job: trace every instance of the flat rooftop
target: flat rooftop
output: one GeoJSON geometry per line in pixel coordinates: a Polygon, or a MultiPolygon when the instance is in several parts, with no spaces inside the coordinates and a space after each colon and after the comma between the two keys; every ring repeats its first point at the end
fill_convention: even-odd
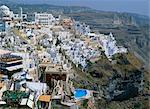
{"type": "Polygon", "coordinates": [[[11,53],[11,51],[5,50],[0,49],[0,56],[3,55],[11,53]]]}
{"type": "Polygon", "coordinates": [[[67,71],[63,69],[61,65],[57,65],[55,66],[47,66],[45,72],[48,74],[67,74],[68,72],[67,71]]]}

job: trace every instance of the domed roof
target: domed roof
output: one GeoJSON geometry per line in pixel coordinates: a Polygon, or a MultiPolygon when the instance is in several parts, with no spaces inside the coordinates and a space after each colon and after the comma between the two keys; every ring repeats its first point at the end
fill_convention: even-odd
{"type": "Polygon", "coordinates": [[[7,6],[3,5],[0,7],[0,9],[6,10],[10,10],[9,9],[7,6]]]}
{"type": "Polygon", "coordinates": [[[8,7],[4,5],[3,4],[0,8],[0,12],[1,12],[5,15],[10,15],[10,11],[8,7]]]}

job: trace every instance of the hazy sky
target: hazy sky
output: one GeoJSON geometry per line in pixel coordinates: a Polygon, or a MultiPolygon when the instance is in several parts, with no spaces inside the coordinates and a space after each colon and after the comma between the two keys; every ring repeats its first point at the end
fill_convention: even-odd
{"type": "Polygon", "coordinates": [[[42,3],[47,4],[60,5],[71,6],[69,5],[74,6],[86,6],[99,10],[110,11],[127,12],[136,13],[145,15],[149,15],[150,16],[149,10],[150,0],[12,0],[15,1],[23,3],[36,4],[44,4],[42,3]]]}

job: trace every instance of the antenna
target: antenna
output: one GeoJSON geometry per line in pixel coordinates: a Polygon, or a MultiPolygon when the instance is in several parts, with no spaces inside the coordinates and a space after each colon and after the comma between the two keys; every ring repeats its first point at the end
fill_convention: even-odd
{"type": "Polygon", "coordinates": [[[22,22],[23,18],[23,14],[22,16],[23,12],[22,7],[20,7],[20,18],[22,22]]]}

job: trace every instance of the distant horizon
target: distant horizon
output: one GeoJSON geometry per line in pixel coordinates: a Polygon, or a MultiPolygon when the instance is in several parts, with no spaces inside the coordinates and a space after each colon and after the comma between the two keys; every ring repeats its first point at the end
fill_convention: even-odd
{"type": "MultiPolygon", "coordinates": [[[[150,1],[148,0],[81,0],[83,1],[79,0],[14,0],[11,2],[16,2],[20,4],[44,4],[60,6],[78,6],[89,7],[89,8],[98,10],[103,11],[117,12],[130,13],[138,14],[148,16],[150,17],[150,11],[149,13],[150,7],[149,9],[150,1]]],[[[10,1],[12,0],[8,0],[10,1]]]]}

